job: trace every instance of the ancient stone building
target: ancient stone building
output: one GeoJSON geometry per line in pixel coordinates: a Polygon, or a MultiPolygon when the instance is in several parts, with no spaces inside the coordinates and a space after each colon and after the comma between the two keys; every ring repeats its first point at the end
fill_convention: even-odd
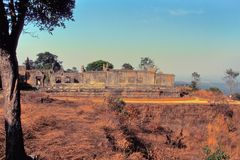
{"type": "MultiPolygon", "coordinates": [[[[62,71],[54,72],[51,70],[25,70],[25,77],[25,81],[32,86],[38,88],[53,92],[77,92],[85,94],[103,94],[108,91],[116,93],[127,94],[146,94],[150,96],[156,97],[161,96],[176,96],[174,88],[175,76],[172,74],[168,74],[158,73],[154,70],[123,70],[121,69],[117,70],[113,70],[95,71],[79,72],[69,73],[62,71]]],[[[21,66],[21,75],[24,74],[23,68],[21,66]]]]}

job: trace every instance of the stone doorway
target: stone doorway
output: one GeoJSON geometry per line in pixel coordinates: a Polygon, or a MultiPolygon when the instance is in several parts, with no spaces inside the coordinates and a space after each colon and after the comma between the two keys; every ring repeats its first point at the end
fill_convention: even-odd
{"type": "Polygon", "coordinates": [[[36,87],[39,88],[42,84],[42,77],[41,76],[37,76],[36,79],[36,87]]]}

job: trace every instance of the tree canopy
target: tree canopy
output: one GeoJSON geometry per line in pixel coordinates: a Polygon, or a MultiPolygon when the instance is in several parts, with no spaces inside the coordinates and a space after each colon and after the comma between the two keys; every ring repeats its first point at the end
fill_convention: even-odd
{"type": "Polygon", "coordinates": [[[61,27],[65,28],[64,22],[67,20],[73,20],[73,10],[75,6],[75,0],[17,0],[0,0],[0,45],[1,48],[7,48],[11,45],[12,49],[16,50],[19,38],[24,26],[30,23],[37,27],[41,30],[46,30],[51,34],[55,27],[61,27]],[[9,44],[9,41],[6,41],[6,39],[10,40],[12,44],[9,44]]]}
{"type": "Polygon", "coordinates": [[[65,71],[65,72],[70,73],[74,73],[78,72],[78,71],[76,67],[72,67],[70,70],[70,68],[66,70],[65,71]]]}
{"type": "Polygon", "coordinates": [[[134,70],[134,68],[131,64],[127,63],[125,63],[122,65],[122,69],[127,70],[134,70]]]}
{"type": "MultiPolygon", "coordinates": [[[[22,160],[29,159],[26,154],[24,148],[23,131],[22,133],[21,121],[20,114],[21,116],[20,96],[20,92],[18,82],[18,63],[16,54],[16,50],[18,45],[19,38],[24,28],[24,26],[30,23],[37,27],[41,30],[46,30],[51,34],[55,27],[65,27],[64,21],[69,20],[73,20],[73,10],[75,6],[75,0],[0,0],[0,63],[1,77],[3,89],[4,99],[4,109],[6,112],[4,113],[5,123],[5,131],[6,136],[5,147],[6,148],[5,155],[6,155],[5,160],[13,160],[20,159],[22,160]]],[[[54,66],[59,67],[59,63],[54,66]]]]}
{"type": "Polygon", "coordinates": [[[224,79],[226,83],[227,87],[228,86],[230,94],[231,96],[233,93],[233,92],[237,85],[237,77],[239,76],[239,72],[235,71],[234,70],[230,68],[231,69],[227,69],[225,72],[225,76],[224,79]]]}
{"type": "Polygon", "coordinates": [[[239,76],[239,72],[235,71],[232,70],[234,69],[229,68],[231,69],[227,69],[225,73],[225,78],[230,78],[234,79],[238,77],[239,76]]]}
{"type": "Polygon", "coordinates": [[[62,66],[62,62],[58,60],[58,56],[53,54],[49,52],[43,52],[45,53],[41,53],[37,54],[37,59],[34,61],[34,65],[36,69],[54,69],[52,70],[56,71],[60,70],[62,66]]]}
{"type": "Polygon", "coordinates": [[[214,93],[222,93],[222,91],[217,87],[210,87],[208,90],[214,93]]]}
{"type": "Polygon", "coordinates": [[[150,58],[148,57],[142,57],[139,65],[139,68],[143,70],[146,70],[150,68],[156,68],[154,61],[150,58]]]}
{"type": "Polygon", "coordinates": [[[107,61],[101,60],[97,60],[99,61],[95,61],[93,62],[88,64],[86,68],[87,71],[103,71],[105,65],[106,69],[112,69],[114,68],[113,64],[107,61]]]}
{"type": "Polygon", "coordinates": [[[199,73],[195,72],[193,72],[192,75],[192,79],[190,87],[194,90],[198,90],[199,89],[200,75],[199,73]]]}

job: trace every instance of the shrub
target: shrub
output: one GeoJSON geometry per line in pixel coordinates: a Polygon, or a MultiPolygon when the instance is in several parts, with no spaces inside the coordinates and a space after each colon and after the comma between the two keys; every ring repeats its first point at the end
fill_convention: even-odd
{"type": "Polygon", "coordinates": [[[226,154],[226,153],[219,148],[214,152],[212,152],[210,148],[207,146],[203,148],[203,150],[205,154],[206,155],[205,160],[230,160],[230,156],[226,154]]]}
{"type": "Polygon", "coordinates": [[[123,113],[124,112],[124,108],[126,104],[121,98],[117,97],[110,96],[105,99],[108,109],[109,108],[113,111],[115,111],[119,113],[123,113]]]}
{"type": "Polygon", "coordinates": [[[237,93],[233,94],[232,98],[235,100],[240,100],[240,93],[237,93]]]}
{"type": "Polygon", "coordinates": [[[210,87],[208,90],[214,93],[219,93],[219,94],[223,92],[218,88],[216,87],[210,87]]]}

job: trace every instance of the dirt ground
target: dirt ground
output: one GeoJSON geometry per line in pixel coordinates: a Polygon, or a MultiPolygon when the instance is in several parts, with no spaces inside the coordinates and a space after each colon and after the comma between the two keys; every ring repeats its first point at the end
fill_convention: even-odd
{"type": "MultiPolygon", "coordinates": [[[[22,94],[22,121],[24,133],[25,144],[25,148],[28,154],[37,155],[43,160],[90,160],[94,159],[101,160],[140,160],[144,159],[155,160],[200,160],[204,159],[203,148],[207,146],[214,150],[219,147],[231,156],[231,160],[240,160],[240,126],[239,122],[240,112],[240,106],[236,105],[213,105],[211,106],[206,103],[169,103],[173,100],[165,100],[166,103],[154,103],[158,100],[148,100],[126,99],[127,104],[121,112],[114,111],[109,108],[102,98],[53,97],[49,97],[42,93],[29,92],[22,94]],[[149,104],[148,101],[153,103],[149,104]]],[[[3,118],[2,107],[0,113],[1,119],[0,124],[0,157],[4,156],[4,139],[3,118]]]]}

